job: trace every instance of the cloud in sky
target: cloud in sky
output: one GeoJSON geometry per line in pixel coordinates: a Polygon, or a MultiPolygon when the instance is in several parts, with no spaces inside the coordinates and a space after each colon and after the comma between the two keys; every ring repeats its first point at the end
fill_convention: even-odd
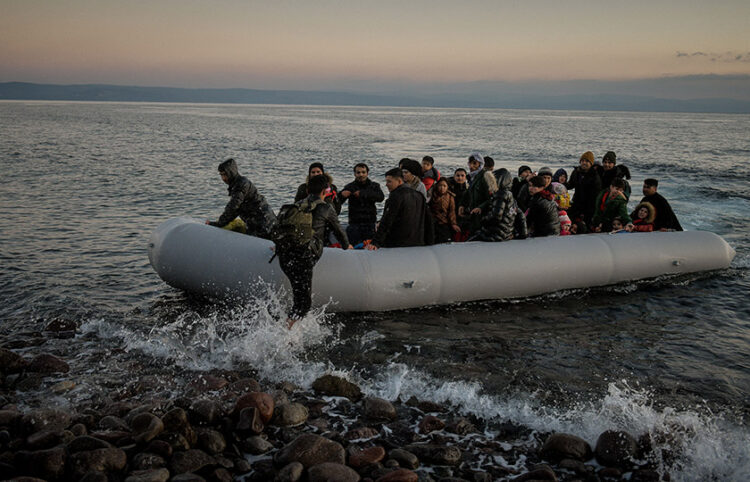
{"type": "Polygon", "coordinates": [[[686,52],[676,51],[676,58],[691,59],[703,59],[712,62],[737,63],[750,63],[750,52],[739,53],[734,51],[729,51],[721,53],[714,53],[698,51],[690,53],[686,52]]]}

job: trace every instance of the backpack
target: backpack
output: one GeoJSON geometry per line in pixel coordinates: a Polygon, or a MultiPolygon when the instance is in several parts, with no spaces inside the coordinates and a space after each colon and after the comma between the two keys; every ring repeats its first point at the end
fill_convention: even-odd
{"type": "Polygon", "coordinates": [[[270,239],[275,243],[277,253],[280,250],[285,251],[305,248],[309,247],[314,235],[312,226],[313,216],[312,212],[318,205],[323,203],[324,201],[317,199],[311,202],[307,198],[292,204],[283,205],[277,217],[277,220],[270,232],[270,239]]]}

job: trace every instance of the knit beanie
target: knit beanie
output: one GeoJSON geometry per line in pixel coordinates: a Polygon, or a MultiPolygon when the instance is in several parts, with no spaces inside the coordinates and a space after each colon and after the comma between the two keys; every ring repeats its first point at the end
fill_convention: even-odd
{"type": "Polygon", "coordinates": [[[324,169],[323,164],[319,162],[314,162],[309,166],[308,170],[308,174],[310,173],[312,169],[317,167],[318,168],[322,171],[325,172],[324,169]]]}
{"type": "Polygon", "coordinates": [[[559,214],[559,218],[561,226],[562,225],[570,225],[572,224],[570,219],[566,211],[562,210],[557,214],[559,214]]]}
{"type": "Polygon", "coordinates": [[[420,163],[415,160],[411,159],[403,159],[401,163],[402,169],[409,171],[413,175],[421,179],[422,175],[422,167],[420,163]]]}
{"type": "Polygon", "coordinates": [[[542,167],[538,172],[538,174],[536,175],[542,176],[549,175],[551,178],[553,175],[552,170],[548,167],[542,167]]]}
{"type": "Polygon", "coordinates": [[[587,151],[581,155],[579,162],[585,159],[589,161],[592,165],[593,164],[595,163],[595,158],[594,154],[590,151],[587,151]]]}
{"type": "Polygon", "coordinates": [[[521,176],[522,173],[526,171],[531,171],[531,169],[530,167],[526,165],[523,165],[518,168],[518,176],[521,176]]]}
{"type": "Polygon", "coordinates": [[[611,151],[609,151],[602,157],[602,162],[605,162],[609,160],[614,164],[616,164],[616,156],[615,152],[611,151]]]}

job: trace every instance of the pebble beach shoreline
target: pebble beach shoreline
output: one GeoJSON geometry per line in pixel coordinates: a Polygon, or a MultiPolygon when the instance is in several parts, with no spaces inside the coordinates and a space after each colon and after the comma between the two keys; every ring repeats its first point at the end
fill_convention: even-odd
{"type": "MultiPolygon", "coordinates": [[[[664,453],[653,435],[605,431],[593,446],[574,434],[545,433],[509,422],[491,424],[475,417],[464,417],[455,408],[426,399],[388,400],[364,395],[359,386],[339,376],[324,374],[307,387],[257,380],[256,373],[222,370],[203,372],[182,371],[166,377],[151,373],[147,364],[122,367],[133,374],[132,380],[96,380],[104,386],[99,394],[83,399],[72,396],[91,372],[65,341],[82,335],[73,322],[52,321],[42,331],[6,333],[0,340],[0,480],[168,481],[298,481],[394,481],[587,480],[670,480],[664,468],[674,454],[664,453]]],[[[104,363],[119,363],[117,348],[110,347],[99,353],[104,363]]]]}

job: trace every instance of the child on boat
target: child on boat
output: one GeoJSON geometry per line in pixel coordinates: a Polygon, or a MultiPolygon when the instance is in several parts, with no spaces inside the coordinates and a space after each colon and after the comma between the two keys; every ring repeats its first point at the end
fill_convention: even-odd
{"type": "Polygon", "coordinates": [[[440,243],[451,242],[454,232],[460,232],[461,229],[457,223],[454,195],[449,189],[448,181],[444,178],[440,178],[434,185],[432,189],[432,195],[428,204],[434,220],[435,242],[440,243]]]}
{"type": "Polygon", "coordinates": [[[654,221],[656,214],[655,208],[649,202],[641,202],[635,209],[633,213],[632,229],[631,230],[635,232],[652,232],[654,227],[654,221]]]}

